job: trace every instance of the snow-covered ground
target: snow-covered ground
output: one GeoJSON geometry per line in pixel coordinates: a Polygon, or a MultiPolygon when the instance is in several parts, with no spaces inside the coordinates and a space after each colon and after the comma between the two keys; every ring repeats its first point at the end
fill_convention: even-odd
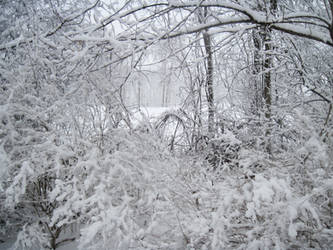
{"type": "Polygon", "coordinates": [[[133,116],[132,121],[135,125],[141,122],[149,121],[153,120],[157,117],[161,116],[164,113],[168,111],[174,111],[178,109],[180,107],[175,106],[173,107],[141,107],[140,109],[133,111],[133,116]]]}

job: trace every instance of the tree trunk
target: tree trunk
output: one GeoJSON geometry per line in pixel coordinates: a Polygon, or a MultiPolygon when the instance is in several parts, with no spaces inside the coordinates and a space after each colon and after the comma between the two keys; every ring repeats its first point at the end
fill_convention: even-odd
{"type": "MultiPolygon", "coordinates": [[[[272,112],[271,108],[272,104],[272,88],[271,69],[273,68],[272,41],[272,30],[269,26],[265,26],[264,52],[264,80],[263,78],[264,84],[264,91],[263,96],[265,105],[264,109],[267,126],[266,128],[265,135],[267,141],[266,144],[266,151],[270,154],[272,153],[271,136],[271,120],[272,112]]],[[[277,7],[277,0],[270,0],[270,5],[269,10],[274,17],[276,15],[277,7]]]]}
{"type": "Polygon", "coordinates": [[[252,71],[255,77],[255,79],[253,83],[254,85],[254,90],[253,97],[252,95],[253,100],[251,104],[251,110],[250,112],[260,117],[260,113],[264,106],[262,94],[263,94],[263,74],[262,76],[263,68],[263,58],[262,53],[263,49],[264,33],[262,27],[259,28],[253,31],[252,36],[254,46],[253,65],[253,69],[252,71]]]}
{"type": "MultiPolygon", "coordinates": [[[[215,115],[214,102],[213,78],[213,55],[211,41],[211,37],[209,33],[208,34],[208,29],[205,29],[203,33],[203,38],[205,50],[206,58],[206,85],[205,87],[206,91],[206,95],[208,106],[208,135],[213,138],[215,131],[215,123],[214,119],[215,115]]],[[[204,13],[199,13],[199,20],[201,23],[205,23],[208,15],[208,9],[206,6],[204,9],[204,13]]]]}
{"type": "Polygon", "coordinates": [[[204,32],[203,35],[204,42],[206,54],[207,67],[206,78],[206,94],[208,105],[208,132],[210,136],[213,136],[215,131],[214,126],[215,128],[214,118],[215,114],[214,105],[214,101],[213,80],[213,61],[211,45],[211,39],[210,35],[206,32],[204,32]]]}
{"type": "Polygon", "coordinates": [[[264,86],[263,94],[264,104],[265,121],[267,125],[265,133],[265,137],[267,141],[266,144],[266,150],[270,155],[271,153],[271,142],[270,138],[271,134],[271,111],[272,99],[272,95],[271,70],[273,62],[271,52],[272,48],[271,41],[272,43],[271,36],[271,29],[267,27],[266,28],[265,34],[264,49],[265,55],[263,71],[264,70],[263,80],[264,86]]]}
{"type": "MultiPolygon", "coordinates": [[[[271,38],[272,30],[270,27],[265,25],[259,28],[258,31],[253,34],[253,40],[255,49],[254,56],[254,73],[260,76],[260,80],[255,82],[255,89],[260,91],[256,91],[254,99],[255,99],[255,107],[258,108],[259,114],[262,110],[264,113],[266,127],[264,136],[265,136],[266,141],[265,149],[270,155],[272,150],[271,147],[271,142],[270,138],[271,134],[271,122],[272,112],[271,108],[272,104],[272,81],[271,70],[273,66],[272,49],[272,36],[271,38]]],[[[272,15],[275,15],[277,8],[277,0],[271,0],[270,3],[269,10],[272,15]]],[[[262,10],[262,5],[257,7],[262,10]]]]}

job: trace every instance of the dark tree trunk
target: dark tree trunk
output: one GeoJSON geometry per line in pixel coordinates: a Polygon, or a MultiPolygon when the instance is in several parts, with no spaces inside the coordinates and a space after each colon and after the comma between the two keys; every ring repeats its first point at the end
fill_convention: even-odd
{"type": "MultiPolygon", "coordinates": [[[[208,34],[208,29],[203,30],[203,38],[205,50],[206,62],[206,81],[205,83],[206,95],[208,106],[208,133],[210,137],[213,137],[215,132],[215,116],[214,99],[213,78],[213,54],[211,42],[211,37],[209,33],[208,34]]],[[[201,23],[205,23],[208,16],[208,9],[206,6],[203,13],[199,11],[199,20],[201,23]]]]}
{"type": "MultiPolygon", "coordinates": [[[[272,104],[272,75],[271,70],[273,66],[272,49],[273,49],[272,42],[272,29],[268,26],[261,26],[257,31],[253,33],[253,40],[255,49],[254,56],[254,72],[259,80],[254,81],[256,92],[254,98],[255,103],[256,113],[264,112],[265,121],[266,127],[264,135],[266,139],[266,144],[265,149],[270,155],[272,150],[271,147],[271,142],[270,138],[271,134],[271,122],[272,112],[271,108],[272,104]]],[[[270,0],[269,12],[273,15],[275,15],[277,8],[277,0],[270,0]]],[[[263,8],[262,6],[258,6],[259,9],[263,8]]]]}
{"type": "MultiPolygon", "coordinates": [[[[264,91],[263,95],[265,106],[265,118],[267,123],[267,127],[265,132],[265,136],[267,140],[266,146],[266,150],[270,155],[272,152],[272,147],[270,138],[271,134],[271,120],[272,112],[271,108],[272,104],[272,84],[271,69],[273,68],[272,41],[272,29],[266,25],[265,29],[264,50],[264,57],[265,55],[264,64],[264,91]]],[[[277,0],[270,0],[270,11],[272,15],[275,15],[277,10],[277,0]]]]}
{"type": "Polygon", "coordinates": [[[271,134],[271,116],[272,94],[271,69],[273,65],[273,62],[271,52],[272,48],[271,41],[272,43],[271,36],[271,31],[272,30],[267,27],[266,28],[265,37],[265,41],[264,52],[265,50],[264,68],[263,66],[264,72],[263,80],[264,86],[263,96],[264,102],[264,108],[265,118],[267,125],[265,133],[266,140],[267,140],[266,146],[266,150],[270,155],[271,153],[271,142],[270,138],[271,134]]]}
{"type": "Polygon", "coordinates": [[[211,46],[211,39],[210,35],[206,32],[204,32],[203,35],[204,42],[205,48],[207,65],[206,80],[206,93],[208,105],[208,132],[210,136],[214,135],[215,129],[214,130],[215,125],[214,118],[215,114],[214,105],[214,101],[213,80],[213,54],[211,46]]]}

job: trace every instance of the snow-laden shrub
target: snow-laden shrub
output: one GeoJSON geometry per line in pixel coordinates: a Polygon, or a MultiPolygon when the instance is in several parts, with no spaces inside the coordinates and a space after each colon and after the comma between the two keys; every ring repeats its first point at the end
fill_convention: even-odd
{"type": "Polygon", "coordinates": [[[15,243],[13,247],[14,250],[27,249],[47,249],[47,247],[49,243],[48,234],[44,233],[42,229],[38,223],[34,223],[32,224],[27,224],[23,226],[22,230],[18,233],[16,242],[15,243]]]}
{"type": "Polygon", "coordinates": [[[218,191],[215,187],[210,169],[205,161],[196,160],[185,158],[182,167],[182,172],[178,180],[182,185],[175,185],[170,188],[174,194],[174,203],[177,210],[177,224],[183,237],[183,247],[178,249],[211,249],[211,240],[213,231],[212,224],[212,216],[217,206],[217,199],[219,195],[218,191]]]}
{"type": "Polygon", "coordinates": [[[320,243],[324,244],[328,242],[319,242],[315,235],[311,235],[311,232],[318,234],[324,229],[320,219],[320,214],[308,197],[299,196],[285,178],[271,177],[267,177],[262,174],[258,174],[252,179],[238,179],[232,178],[223,185],[220,190],[221,194],[221,198],[218,209],[214,215],[213,223],[214,235],[212,244],[215,249],[271,249],[301,249],[315,247],[326,248],[320,243]]]}
{"type": "Polygon", "coordinates": [[[212,245],[213,249],[330,249],[333,243],[332,218],[333,190],[332,183],[332,155],[331,139],[329,135],[329,127],[321,127],[309,116],[303,113],[297,113],[287,126],[295,128],[293,133],[283,147],[269,155],[261,144],[256,147],[249,145],[240,149],[239,156],[239,167],[232,172],[220,172],[219,192],[217,210],[212,219],[212,226],[213,230],[212,245]]]}
{"type": "MultiPolygon", "coordinates": [[[[62,168],[64,172],[67,171],[63,161],[62,147],[54,144],[53,141],[46,141],[30,148],[29,158],[26,158],[22,163],[16,162],[15,168],[9,169],[13,172],[8,178],[8,183],[4,192],[5,197],[4,201],[4,205],[12,218],[16,218],[19,214],[19,220],[15,226],[19,233],[17,237],[16,245],[18,249],[27,249],[37,247],[50,248],[55,249],[58,243],[58,239],[64,228],[66,228],[67,224],[61,226],[61,227],[50,225],[50,220],[52,216],[54,209],[62,204],[48,198],[55,185],[55,181],[64,178],[56,172],[56,168],[62,168]],[[30,237],[33,233],[34,238],[30,237]]],[[[8,220],[9,225],[13,219],[8,220]]]]}
{"type": "Polygon", "coordinates": [[[230,131],[226,129],[225,133],[220,135],[219,137],[210,139],[207,143],[207,154],[206,158],[211,165],[212,165],[215,170],[229,170],[239,165],[239,151],[241,147],[241,141],[237,139],[235,135],[230,131]]]}
{"type": "Polygon", "coordinates": [[[121,130],[113,139],[114,148],[105,153],[100,152],[94,145],[88,145],[84,155],[78,158],[77,162],[71,167],[70,172],[62,175],[67,177],[55,181],[55,186],[49,198],[53,201],[63,205],[54,210],[50,226],[60,226],[75,223],[80,224],[81,229],[78,241],[80,249],[116,249],[141,248],[162,246],[165,239],[172,246],[172,237],[176,237],[174,233],[175,227],[174,222],[175,218],[170,201],[170,193],[167,188],[178,170],[178,164],[159,140],[150,134],[131,134],[121,130]],[[170,224],[163,222],[166,217],[170,224]]]}

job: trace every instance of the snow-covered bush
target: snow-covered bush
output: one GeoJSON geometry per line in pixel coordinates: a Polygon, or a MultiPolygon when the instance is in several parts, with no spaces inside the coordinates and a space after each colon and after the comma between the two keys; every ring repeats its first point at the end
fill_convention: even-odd
{"type": "Polygon", "coordinates": [[[9,184],[5,190],[5,202],[4,204],[9,212],[14,215],[20,213],[20,222],[15,225],[19,232],[16,243],[16,248],[21,249],[39,247],[55,249],[59,243],[58,239],[63,230],[67,227],[67,224],[59,226],[50,225],[50,220],[55,208],[61,205],[60,203],[49,199],[50,192],[54,189],[56,180],[63,178],[55,169],[63,168],[65,173],[67,167],[64,163],[64,156],[62,153],[62,146],[55,145],[53,141],[47,141],[30,148],[30,158],[25,158],[21,165],[18,166],[8,179],[9,184]],[[34,234],[34,239],[30,236],[34,234]]]}
{"type": "Polygon", "coordinates": [[[303,113],[297,113],[289,126],[296,128],[293,137],[289,137],[290,142],[285,143],[286,147],[276,151],[271,155],[267,154],[264,147],[247,146],[240,149],[239,158],[239,167],[232,172],[219,173],[221,180],[218,184],[219,195],[217,209],[212,220],[212,226],[214,233],[212,239],[212,249],[312,249],[330,249],[333,243],[332,218],[332,156],[332,149],[330,145],[330,138],[324,135],[311,117],[303,113]]]}
{"type": "Polygon", "coordinates": [[[165,147],[159,141],[150,134],[132,134],[125,131],[118,131],[113,138],[114,148],[110,148],[109,152],[103,154],[95,145],[87,145],[84,155],[78,157],[78,161],[72,166],[64,179],[55,180],[55,187],[50,195],[51,201],[63,204],[54,211],[50,226],[60,226],[75,223],[80,224],[79,247],[83,249],[127,249],[131,247],[138,248],[147,243],[151,229],[161,217],[158,205],[159,201],[168,199],[167,187],[170,183],[170,176],[174,176],[178,166],[165,147]]]}
{"type": "Polygon", "coordinates": [[[214,216],[213,225],[214,231],[213,244],[214,248],[261,249],[285,249],[298,248],[325,247],[325,242],[322,241],[318,242],[314,233],[318,233],[324,229],[319,214],[314,205],[307,198],[297,194],[285,178],[267,177],[262,174],[258,174],[252,179],[241,179],[237,181],[233,178],[224,183],[220,190],[223,194],[217,211],[214,216]]]}
{"type": "Polygon", "coordinates": [[[22,230],[18,233],[16,242],[15,243],[13,247],[13,249],[17,250],[22,249],[47,249],[49,245],[49,241],[48,236],[42,229],[39,224],[40,223],[34,223],[29,225],[27,224],[23,226],[22,230]]]}
{"type": "Polygon", "coordinates": [[[235,167],[238,167],[239,163],[239,151],[241,147],[241,141],[237,139],[231,131],[227,130],[227,131],[219,136],[220,137],[210,139],[207,143],[206,154],[206,158],[208,162],[212,165],[215,170],[229,170],[235,167]]]}

